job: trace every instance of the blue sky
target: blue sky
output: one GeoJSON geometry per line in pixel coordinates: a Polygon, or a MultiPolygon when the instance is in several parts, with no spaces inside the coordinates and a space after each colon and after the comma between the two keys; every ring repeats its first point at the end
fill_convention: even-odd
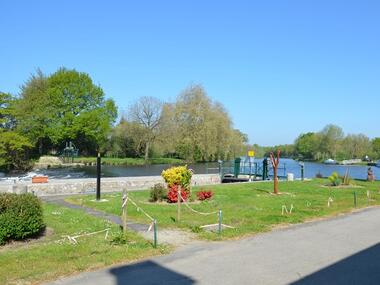
{"type": "Polygon", "coordinates": [[[174,101],[179,92],[192,83],[202,83],[210,97],[224,104],[234,122],[235,127],[248,134],[251,142],[266,145],[292,143],[300,133],[320,130],[330,122],[342,127],[346,133],[363,133],[372,138],[380,135],[379,115],[380,83],[380,1],[344,0],[212,1],[188,0],[178,1],[33,1],[1,0],[0,5],[0,91],[17,94],[20,86],[36,68],[41,68],[47,75],[62,66],[89,73],[94,82],[101,85],[107,96],[115,100],[121,111],[140,96],[154,96],[166,101],[174,101]]]}

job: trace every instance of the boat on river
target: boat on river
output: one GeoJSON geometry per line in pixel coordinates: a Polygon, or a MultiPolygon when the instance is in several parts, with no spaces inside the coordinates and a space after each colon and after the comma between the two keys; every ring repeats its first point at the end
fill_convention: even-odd
{"type": "Polygon", "coordinates": [[[337,161],[332,159],[328,159],[324,161],[324,164],[328,164],[333,165],[337,164],[337,161]]]}

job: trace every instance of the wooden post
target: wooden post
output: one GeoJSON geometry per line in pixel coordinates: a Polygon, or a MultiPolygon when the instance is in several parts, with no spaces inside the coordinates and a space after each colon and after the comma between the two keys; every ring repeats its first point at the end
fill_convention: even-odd
{"type": "Polygon", "coordinates": [[[122,202],[122,222],[123,232],[126,233],[127,229],[127,197],[127,193],[126,189],[123,189],[122,202]]]}
{"type": "Polygon", "coordinates": [[[275,158],[273,153],[270,153],[270,157],[273,169],[274,177],[274,194],[278,194],[278,179],[277,172],[280,159],[280,150],[277,150],[277,157],[275,158]]]}
{"type": "Polygon", "coordinates": [[[181,187],[179,184],[177,187],[178,194],[177,199],[177,222],[181,221],[180,220],[180,211],[181,195],[181,187]]]}

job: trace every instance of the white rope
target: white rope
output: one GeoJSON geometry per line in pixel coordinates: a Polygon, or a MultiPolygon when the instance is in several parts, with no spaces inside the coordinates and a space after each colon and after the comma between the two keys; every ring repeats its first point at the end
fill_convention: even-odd
{"type": "Polygon", "coordinates": [[[155,220],[140,207],[129,197],[125,200],[130,200],[130,201],[137,209],[137,211],[140,211],[140,209],[142,213],[146,216],[153,222],[155,220]]]}
{"type": "Polygon", "coordinates": [[[327,202],[327,206],[330,207],[330,206],[333,201],[334,200],[330,197],[329,197],[327,202]]]}
{"type": "Polygon", "coordinates": [[[289,214],[291,214],[293,209],[294,209],[293,204],[291,204],[291,206],[289,210],[288,212],[288,210],[286,206],[287,205],[282,205],[282,215],[284,215],[284,213],[289,214]]]}
{"type": "Polygon", "coordinates": [[[111,229],[108,228],[103,230],[90,233],[82,234],[83,235],[70,236],[68,235],[66,236],[69,241],[74,244],[77,244],[78,243],[76,239],[81,237],[93,235],[104,232],[106,232],[105,237],[105,239],[107,239],[109,230],[111,229]]]}
{"type": "Polygon", "coordinates": [[[202,212],[195,210],[189,206],[187,202],[184,199],[180,193],[179,195],[181,199],[184,203],[192,212],[197,213],[201,215],[207,215],[205,216],[210,215],[216,214],[219,212],[217,211],[208,213],[204,212],[202,212]]]}
{"type": "MultiPolygon", "coordinates": [[[[205,225],[199,227],[201,228],[212,227],[220,225],[218,224],[209,224],[211,225],[205,225]]],[[[235,229],[235,227],[223,224],[221,224],[222,227],[231,228],[231,229],[235,229]]]]}

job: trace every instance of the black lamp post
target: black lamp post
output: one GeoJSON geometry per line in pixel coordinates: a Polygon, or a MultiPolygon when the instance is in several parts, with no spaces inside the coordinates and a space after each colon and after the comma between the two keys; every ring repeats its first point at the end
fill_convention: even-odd
{"type": "Polygon", "coordinates": [[[100,152],[98,152],[97,161],[97,176],[96,193],[96,200],[99,201],[101,196],[100,191],[101,193],[101,161],[100,152]]]}

